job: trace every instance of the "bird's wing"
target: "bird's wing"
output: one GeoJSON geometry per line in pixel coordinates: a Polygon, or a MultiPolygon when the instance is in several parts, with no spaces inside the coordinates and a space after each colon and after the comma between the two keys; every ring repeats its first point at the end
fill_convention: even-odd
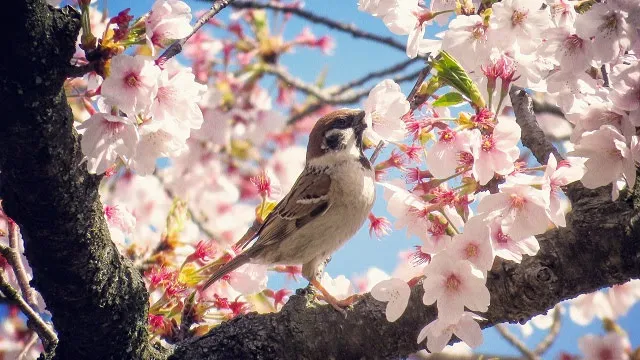
{"type": "Polygon", "coordinates": [[[272,212],[268,215],[264,223],[258,232],[258,239],[252,248],[258,248],[270,245],[276,243],[285,238],[308,223],[315,218],[325,213],[330,206],[329,196],[329,192],[331,185],[331,178],[326,174],[303,171],[290,191],[276,206],[272,212]]]}

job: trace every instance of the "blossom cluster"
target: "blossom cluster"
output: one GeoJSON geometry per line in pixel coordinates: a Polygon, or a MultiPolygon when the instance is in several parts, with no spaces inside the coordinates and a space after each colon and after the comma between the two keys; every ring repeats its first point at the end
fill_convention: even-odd
{"type": "MultiPolygon", "coordinates": [[[[639,156],[636,129],[638,123],[640,63],[637,58],[639,24],[629,15],[640,11],[640,3],[617,1],[593,4],[589,9],[580,8],[578,3],[561,0],[537,1],[503,0],[479,12],[471,11],[477,3],[431,1],[431,9],[414,1],[359,0],[359,9],[382,19],[392,33],[409,35],[406,54],[412,57],[425,53],[419,48],[428,43],[429,50],[442,49],[460,64],[477,88],[462,89],[455,79],[447,77],[445,61],[433,59],[434,77],[418,92],[434,98],[415,111],[407,111],[410,104],[396,105],[392,102],[404,98],[399,88],[384,81],[372,91],[364,107],[372,114],[374,128],[381,139],[394,143],[398,151],[376,166],[396,230],[406,228],[407,235],[421,240],[415,257],[431,261],[423,269],[424,304],[437,304],[438,318],[419,333],[418,343],[426,338],[429,351],[441,351],[453,333],[471,346],[480,344],[480,327],[472,320],[478,316],[467,311],[485,312],[489,305],[489,293],[485,285],[487,271],[491,270],[495,257],[518,262],[526,255],[535,255],[539,248],[536,237],[554,226],[565,226],[566,202],[562,187],[579,180],[590,189],[613,183],[612,196],[614,200],[625,186],[633,189],[639,156]],[[519,146],[521,130],[509,112],[511,86],[519,86],[538,93],[545,101],[557,106],[574,126],[563,144],[568,156],[562,160],[550,154],[545,166],[532,166],[526,162],[519,146]],[[423,39],[425,22],[456,12],[456,16],[436,39],[423,39]],[[406,183],[383,178],[391,167],[405,172],[406,183]],[[473,113],[461,111],[455,116],[445,107],[465,102],[472,107],[473,113]],[[456,91],[441,94],[444,84],[456,91]]],[[[387,317],[391,322],[399,318],[407,304],[409,284],[392,278],[375,286],[372,294],[382,301],[389,301],[387,317]]]]}

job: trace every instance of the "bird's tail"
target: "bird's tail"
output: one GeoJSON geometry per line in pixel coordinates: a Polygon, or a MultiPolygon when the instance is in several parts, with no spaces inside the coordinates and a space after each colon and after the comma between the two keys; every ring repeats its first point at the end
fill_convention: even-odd
{"type": "Polygon", "coordinates": [[[231,260],[217,269],[203,284],[200,291],[203,291],[211,285],[232,271],[238,268],[246,263],[250,260],[246,253],[242,253],[231,260]]]}

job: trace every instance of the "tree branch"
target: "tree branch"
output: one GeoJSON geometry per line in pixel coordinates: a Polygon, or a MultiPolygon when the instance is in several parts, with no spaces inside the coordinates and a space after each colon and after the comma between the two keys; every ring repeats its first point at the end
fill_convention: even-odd
{"type": "Polygon", "coordinates": [[[181,52],[185,43],[205,24],[213,17],[235,0],[214,0],[214,2],[209,10],[200,17],[194,25],[193,29],[190,34],[183,38],[174,42],[160,55],[156,61],[156,63],[162,66],[167,61],[181,52]]]}
{"type": "Polygon", "coordinates": [[[369,40],[392,47],[403,52],[406,52],[406,46],[398,42],[391,37],[385,37],[358,29],[355,25],[347,24],[317,15],[312,12],[299,8],[276,2],[269,2],[265,3],[261,2],[246,0],[239,0],[230,5],[234,8],[239,9],[270,9],[276,11],[293,14],[314,23],[324,25],[332,29],[347,33],[356,38],[360,38],[369,40]]]}
{"type": "Polygon", "coordinates": [[[6,280],[4,270],[0,270],[0,292],[18,307],[27,318],[29,327],[38,334],[44,345],[46,353],[54,350],[58,341],[58,339],[54,331],[44,321],[40,316],[24,299],[6,280]]]}
{"type": "Polygon", "coordinates": [[[509,92],[514,112],[516,116],[516,120],[522,131],[521,138],[523,145],[530,149],[532,153],[540,164],[546,164],[549,156],[552,152],[559,162],[563,158],[556,148],[551,144],[537,124],[537,122],[533,107],[533,102],[531,98],[524,89],[516,86],[512,86],[509,92]]]}
{"type": "Polygon", "coordinates": [[[7,27],[14,31],[6,56],[0,58],[0,112],[6,115],[0,128],[3,144],[0,148],[0,194],[6,214],[20,225],[25,247],[25,252],[33,271],[32,284],[40,291],[50,312],[59,340],[55,353],[55,359],[96,359],[154,359],[162,356],[148,344],[147,321],[148,294],[141,276],[119,253],[110,239],[98,193],[98,187],[101,177],[88,174],[82,160],[79,137],[73,127],[73,117],[64,93],[63,85],[80,27],[80,15],[70,7],[55,9],[47,5],[44,0],[25,0],[5,4],[7,27]]]}
{"type": "Polygon", "coordinates": [[[540,342],[535,349],[535,354],[540,356],[544,354],[551,346],[557,338],[560,332],[562,322],[561,317],[561,306],[556,306],[554,309],[552,324],[547,334],[540,342]]]}
{"type": "Polygon", "coordinates": [[[537,355],[533,351],[528,348],[526,344],[519,339],[503,324],[499,324],[495,325],[496,329],[505,340],[519,351],[526,359],[530,360],[534,360],[538,359],[537,355]]]}
{"type": "MultiPolygon", "coordinates": [[[[552,230],[538,237],[541,248],[536,256],[524,258],[521,264],[505,261],[497,261],[488,276],[487,285],[491,294],[491,304],[487,313],[481,315],[488,320],[480,325],[485,328],[504,322],[524,322],[536,315],[543,313],[561,301],[608,286],[619,284],[640,276],[640,232],[634,220],[640,206],[625,201],[611,202],[608,189],[601,188],[583,192],[579,201],[574,202],[572,213],[568,215],[568,227],[552,230]]],[[[422,287],[413,288],[408,308],[400,319],[393,323],[386,322],[385,304],[375,300],[368,294],[349,311],[346,319],[329,307],[314,304],[303,295],[293,295],[280,313],[260,315],[254,313],[238,317],[215,328],[205,336],[179,344],[171,359],[277,358],[284,359],[369,358],[395,358],[402,357],[421,349],[424,345],[416,344],[417,335],[422,327],[436,318],[436,307],[422,305],[422,287]]]]}

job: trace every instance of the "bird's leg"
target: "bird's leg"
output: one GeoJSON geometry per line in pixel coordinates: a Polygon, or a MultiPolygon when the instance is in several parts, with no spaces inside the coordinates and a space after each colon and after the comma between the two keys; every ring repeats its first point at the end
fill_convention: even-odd
{"type": "Polygon", "coordinates": [[[320,291],[321,295],[317,295],[316,298],[324,301],[331,305],[332,307],[342,314],[346,316],[344,308],[349,306],[353,304],[362,298],[362,295],[358,294],[351,295],[345,299],[341,300],[337,299],[328,292],[321,284],[316,278],[310,280],[310,282],[316,289],[320,291]]]}
{"type": "Polygon", "coordinates": [[[331,259],[331,257],[324,258],[322,257],[318,257],[308,263],[303,264],[302,275],[309,281],[311,286],[318,290],[321,294],[315,296],[316,299],[324,301],[328,303],[335,309],[346,317],[346,313],[344,308],[350,306],[362,297],[362,295],[353,295],[343,300],[338,300],[327,291],[322,285],[320,281],[323,275],[325,266],[331,259]]]}

